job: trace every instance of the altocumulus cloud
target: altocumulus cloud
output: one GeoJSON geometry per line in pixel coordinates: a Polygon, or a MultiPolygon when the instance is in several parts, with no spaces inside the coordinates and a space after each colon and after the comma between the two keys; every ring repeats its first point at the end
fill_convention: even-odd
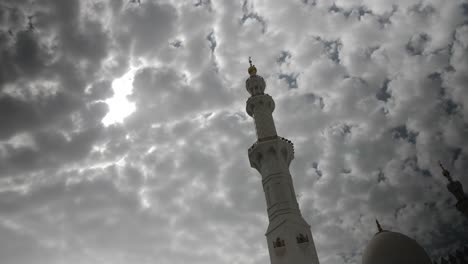
{"type": "Polygon", "coordinates": [[[269,263],[264,235],[267,226],[266,208],[259,175],[248,166],[247,149],[255,139],[253,120],[245,114],[247,57],[252,55],[260,74],[267,80],[267,91],[277,101],[274,116],[279,134],[295,142],[296,154],[291,169],[303,214],[311,224],[322,264],[360,263],[362,251],[375,230],[373,220],[377,216],[386,228],[402,232],[418,240],[433,257],[445,254],[468,239],[468,234],[461,232],[467,223],[454,208],[454,200],[446,190],[436,161],[442,160],[455,176],[467,187],[468,153],[468,5],[460,0],[442,2],[433,0],[349,1],[313,0],[305,1],[148,1],[118,1],[4,0],[0,6],[0,256],[5,264],[40,263],[205,263],[269,263]],[[134,112],[122,113],[121,122],[103,124],[104,117],[120,107],[111,100],[125,89],[128,93],[125,100],[134,105],[134,112]],[[129,76],[128,88],[112,84],[123,76],[129,76]]]}

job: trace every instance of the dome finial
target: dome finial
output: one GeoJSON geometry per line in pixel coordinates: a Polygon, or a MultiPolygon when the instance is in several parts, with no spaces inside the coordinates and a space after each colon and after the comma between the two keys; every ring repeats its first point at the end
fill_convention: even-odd
{"type": "Polygon", "coordinates": [[[375,222],[376,220],[376,224],[378,229],[378,233],[379,233],[384,231],[380,224],[378,220],[376,218],[375,222]]]}
{"type": "Polygon", "coordinates": [[[452,178],[449,171],[445,169],[440,161],[439,162],[439,166],[441,167],[443,176],[447,178],[450,181],[448,182],[453,182],[452,178]]]}
{"type": "Polygon", "coordinates": [[[250,55],[249,57],[249,61],[250,67],[248,69],[249,76],[250,74],[251,76],[256,74],[257,70],[255,66],[255,65],[252,64],[252,61],[250,55]]]}

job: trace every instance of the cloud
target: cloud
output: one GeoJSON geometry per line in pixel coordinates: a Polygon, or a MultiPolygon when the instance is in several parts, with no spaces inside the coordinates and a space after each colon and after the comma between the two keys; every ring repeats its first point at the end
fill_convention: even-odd
{"type": "Polygon", "coordinates": [[[278,133],[295,143],[295,158],[290,168],[302,213],[311,226],[321,263],[359,263],[366,244],[375,232],[374,219],[378,218],[385,228],[402,232],[418,240],[433,257],[443,256],[468,239],[461,231],[466,222],[454,207],[455,200],[447,190],[436,161],[441,160],[457,179],[468,187],[468,182],[461,175],[468,169],[467,128],[467,32],[465,7],[461,0],[443,4],[436,1],[299,1],[286,4],[282,1],[141,1],[141,5],[128,1],[3,1],[0,7],[0,201],[0,255],[10,264],[37,262],[62,263],[65,256],[70,264],[97,262],[116,263],[266,263],[269,259],[264,235],[268,222],[259,173],[250,167],[246,151],[256,139],[253,121],[245,112],[246,93],[244,86],[249,55],[268,85],[266,90],[275,100],[276,108],[273,114],[278,133]],[[133,80],[127,100],[135,104],[135,110],[120,122],[103,125],[102,120],[112,108],[105,103],[123,92],[111,84],[123,75],[133,80]],[[34,31],[28,25],[31,14],[34,31]]]}
{"type": "Polygon", "coordinates": [[[133,94],[129,95],[129,99],[136,104],[137,108],[136,112],[128,118],[129,123],[140,121],[147,123],[151,120],[153,121],[167,121],[173,119],[178,119],[188,115],[202,111],[206,111],[224,104],[229,103],[228,92],[222,89],[223,82],[219,77],[215,75],[213,69],[208,68],[205,73],[192,77],[192,80],[188,81],[186,76],[182,75],[174,70],[169,68],[142,68],[135,75],[133,94]]]}
{"type": "Polygon", "coordinates": [[[121,15],[117,17],[116,21],[118,24],[115,29],[120,44],[127,45],[133,55],[147,57],[153,55],[162,45],[167,44],[167,39],[170,38],[175,26],[176,12],[173,6],[169,5],[164,5],[152,2],[144,2],[142,7],[132,7],[125,9],[121,15]]]}

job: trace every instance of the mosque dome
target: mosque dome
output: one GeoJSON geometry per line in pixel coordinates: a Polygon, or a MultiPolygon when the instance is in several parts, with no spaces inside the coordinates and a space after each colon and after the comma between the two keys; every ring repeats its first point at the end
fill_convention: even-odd
{"type": "Polygon", "coordinates": [[[387,231],[379,229],[379,232],[374,236],[365,249],[362,260],[362,264],[431,264],[431,260],[423,248],[414,240],[400,233],[387,231]]]}

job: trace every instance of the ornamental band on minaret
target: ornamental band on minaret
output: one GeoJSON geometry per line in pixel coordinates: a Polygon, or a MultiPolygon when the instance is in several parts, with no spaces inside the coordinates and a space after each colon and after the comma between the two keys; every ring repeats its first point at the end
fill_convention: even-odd
{"type": "Polygon", "coordinates": [[[289,166],[294,157],[294,148],[292,142],[284,138],[278,136],[276,130],[272,114],[275,108],[274,99],[269,95],[264,93],[266,84],[263,78],[256,74],[257,70],[249,57],[250,66],[248,72],[250,76],[246,81],[246,89],[251,95],[246,104],[246,111],[254,119],[257,137],[257,141],[249,148],[248,153],[251,166],[259,171],[262,177],[262,182],[266,200],[269,224],[266,234],[271,264],[320,264],[309,225],[302,216],[297,202],[289,166]]]}

